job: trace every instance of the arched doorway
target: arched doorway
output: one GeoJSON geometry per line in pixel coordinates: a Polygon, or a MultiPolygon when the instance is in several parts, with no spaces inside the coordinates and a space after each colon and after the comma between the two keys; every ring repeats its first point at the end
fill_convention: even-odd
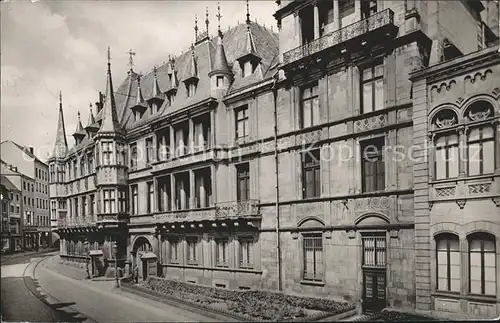
{"type": "Polygon", "coordinates": [[[137,238],[134,244],[132,252],[132,267],[134,270],[136,265],[138,268],[138,274],[140,279],[145,279],[146,277],[144,275],[147,271],[147,269],[143,267],[147,266],[147,264],[141,260],[141,254],[145,252],[152,252],[153,249],[148,239],[142,236],[137,238]]]}

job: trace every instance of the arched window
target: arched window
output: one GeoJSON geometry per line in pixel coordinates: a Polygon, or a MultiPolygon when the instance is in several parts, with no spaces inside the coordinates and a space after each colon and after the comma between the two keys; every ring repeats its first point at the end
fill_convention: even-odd
{"type": "Polygon", "coordinates": [[[441,234],[435,237],[436,243],[437,286],[437,290],[443,291],[460,292],[460,257],[459,240],[458,236],[451,234],[441,234]]]}
{"type": "Polygon", "coordinates": [[[487,295],[496,295],[496,256],[495,237],[486,233],[477,233],[468,237],[469,245],[469,291],[472,294],[487,295]]]}
{"type": "MultiPolygon", "coordinates": [[[[459,169],[459,138],[457,132],[447,132],[438,134],[435,141],[434,178],[438,180],[458,177],[459,169]]],[[[444,109],[437,113],[433,120],[433,129],[439,129],[447,128],[457,124],[458,118],[452,110],[444,109]]]]}

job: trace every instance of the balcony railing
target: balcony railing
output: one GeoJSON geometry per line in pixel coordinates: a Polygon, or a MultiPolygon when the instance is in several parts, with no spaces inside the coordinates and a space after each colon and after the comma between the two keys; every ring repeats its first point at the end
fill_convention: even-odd
{"type": "Polygon", "coordinates": [[[369,17],[327,34],[304,45],[283,53],[283,61],[284,65],[288,64],[337,45],[364,34],[394,23],[394,12],[390,9],[386,9],[369,17]]]}
{"type": "Polygon", "coordinates": [[[259,200],[245,200],[243,201],[233,201],[217,203],[216,206],[216,214],[215,212],[216,219],[238,218],[241,217],[255,217],[259,216],[259,200]]]}

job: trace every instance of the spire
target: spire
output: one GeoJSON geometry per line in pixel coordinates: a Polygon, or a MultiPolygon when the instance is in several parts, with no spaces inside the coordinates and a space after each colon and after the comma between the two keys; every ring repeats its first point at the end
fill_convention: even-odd
{"type": "Polygon", "coordinates": [[[222,17],[220,13],[220,4],[218,1],[218,8],[217,6],[218,12],[216,16],[218,20],[218,32],[219,36],[222,36],[221,26],[220,25],[220,21],[222,17]]]}
{"type": "Polygon", "coordinates": [[[137,82],[137,90],[136,103],[137,105],[145,103],[144,102],[144,100],[141,88],[141,84],[140,83],[141,79],[141,75],[138,75],[137,82]]]}
{"type": "Polygon", "coordinates": [[[86,134],[84,130],[82,125],[80,116],[80,112],[78,110],[77,114],[78,118],[77,127],[73,135],[74,139],[75,137],[76,144],[79,144],[81,140],[82,139],[84,138],[86,134]]]}
{"type": "Polygon", "coordinates": [[[153,91],[152,96],[154,97],[158,97],[162,94],[161,93],[158,83],[157,78],[157,68],[158,67],[154,66],[153,71],[154,75],[153,84],[153,91]]]}
{"type": "Polygon", "coordinates": [[[90,109],[89,120],[87,126],[87,127],[95,123],[95,120],[93,114],[92,107],[92,103],[89,103],[89,111],[90,109]]]}
{"type": "Polygon", "coordinates": [[[209,26],[209,20],[208,5],[206,8],[206,21],[205,19],[206,31],[206,32],[208,36],[209,26]]]}
{"type": "MultiPolygon", "coordinates": [[[[223,74],[232,75],[232,72],[227,61],[227,60],[223,43],[223,36],[222,32],[219,26],[219,30],[218,32],[219,36],[217,40],[216,53],[215,51],[214,63],[213,67],[209,74],[209,77],[216,73],[223,74]]],[[[220,18],[222,17],[220,13],[220,7],[218,4],[218,12],[217,16],[219,23],[220,27],[220,18]]]]}
{"type": "Polygon", "coordinates": [[[249,4],[249,0],[246,0],[246,11],[247,9],[246,18],[246,24],[250,24],[250,19],[249,4]]]}
{"type": "Polygon", "coordinates": [[[134,56],[137,54],[130,49],[127,53],[129,56],[129,73],[133,72],[133,65],[134,67],[133,60],[133,56],[134,56]]]}
{"type": "Polygon", "coordinates": [[[98,132],[116,132],[118,128],[118,120],[115,102],[112,82],[111,69],[111,64],[110,49],[108,46],[108,60],[107,79],[105,99],[103,106],[102,117],[102,121],[101,126],[98,132]]]}
{"type": "Polygon", "coordinates": [[[89,106],[90,113],[89,115],[89,119],[86,127],[85,128],[85,129],[89,134],[98,130],[99,128],[98,124],[96,124],[95,119],[93,115],[92,107],[92,103],[90,103],[89,106]]]}
{"type": "Polygon", "coordinates": [[[59,110],[58,123],[55,142],[54,146],[53,157],[57,158],[61,158],[65,156],[67,152],[68,148],[64,121],[62,103],[62,93],[60,90],[59,99],[59,110]]]}

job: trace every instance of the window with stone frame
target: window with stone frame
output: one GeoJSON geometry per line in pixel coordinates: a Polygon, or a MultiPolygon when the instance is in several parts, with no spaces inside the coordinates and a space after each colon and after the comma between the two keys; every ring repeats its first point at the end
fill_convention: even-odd
{"type": "Polygon", "coordinates": [[[85,176],[86,174],[86,168],[85,166],[86,162],[84,156],[81,156],[80,159],[80,176],[85,176]]]}
{"type": "Polygon", "coordinates": [[[169,263],[174,264],[178,264],[180,263],[179,258],[180,260],[179,248],[180,250],[180,239],[177,237],[173,237],[169,238],[169,250],[168,259],[169,263]]]}
{"type": "Polygon", "coordinates": [[[113,214],[117,212],[116,209],[116,202],[115,191],[114,189],[110,189],[108,190],[103,190],[103,199],[104,213],[109,214],[113,214]]]}
{"type": "Polygon", "coordinates": [[[254,260],[254,246],[255,242],[253,237],[240,237],[239,240],[239,268],[247,269],[251,269],[255,267],[254,260]]]}
{"type": "Polygon", "coordinates": [[[229,239],[227,238],[217,238],[215,239],[216,257],[216,266],[219,267],[229,267],[228,254],[229,243],[229,239]]]}
{"type": "Polygon", "coordinates": [[[314,82],[302,87],[300,90],[300,121],[301,129],[311,127],[320,124],[320,114],[319,101],[318,82],[316,81],[314,82]]]}
{"type": "Polygon", "coordinates": [[[361,107],[362,113],[368,113],[381,110],[385,108],[384,95],[384,64],[379,60],[371,65],[360,68],[361,92],[361,107]]]}
{"type": "Polygon", "coordinates": [[[130,186],[131,194],[131,204],[130,211],[131,209],[131,214],[136,215],[139,213],[138,210],[139,209],[138,206],[139,201],[138,198],[138,188],[137,183],[136,185],[132,185],[130,186]]]}
{"type": "Polygon", "coordinates": [[[153,208],[154,206],[154,183],[152,180],[151,182],[147,182],[147,213],[150,214],[154,212],[153,208]]]}
{"type": "Polygon", "coordinates": [[[362,192],[372,192],[385,190],[385,162],[384,157],[385,137],[380,137],[367,140],[361,142],[361,158],[362,192]]]}
{"type": "Polygon", "coordinates": [[[470,128],[467,138],[468,164],[468,176],[474,176],[494,173],[495,169],[495,137],[494,128],[490,125],[484,125],[470,128]]]}
{"type": "Polygon", "coordinates": [[[437,131],[434,137],[435,154],[434,155],[434,179],[439,180],[459,177],[458,176],[459,170],[459,136],[455,129],[449,128],[457,125],[458,117],[451,109],[443,109],[434,116],[432,123],[432,128],[437,131]]]}
{"type": "Polygon", "coordinates": [[[118,192],[119,196],[119,212],[123,213],[127,213],[127,191],[126,187],[124,188],[120,188],[118,192]]]}
{"type": "Polygon", "coordinates": [[[153,162],[154,155],[153,142],[153,138],[151,137],[147,138],[146,138],[145,142],[146,150],[146,163],[148,164],[152,162],[153,162]]]}
{"type": "Polygon", "coordinates": [[[321,177],[320,173],[321,169],[320,162],[320,149],[312,149],[301,153],[302,171],[302,184],[303,198],[312,198],[321,196],[321,177]]]}
{"type": "Polygon", "coordinates": [[[112,165],[114,162],[113,146],[113,142],[109,141],[105,141],[107,142],[102,142],[102,155],[103,165],[112,165]]]}
{"type": "Polygon", "coordinates": [[[89,195],[89,215],[93,216],[94,215],[95,205],[95,196],[96,195],[93,194],[89,195]]]}
{"type": "Polygon", "coordinates": [[[197,237],[188,237],[186,238],[187,248],[187,261],[189,265],[198,265],[198,260],[199,262],[198,256],[198,252],[199,238],[197,237]]]}
{"type": "Polygon", "coordinates": [[[56,181],[55,174],[55,165],[53,164],[49,166],[50,170],[50,182],[52,183],[56,181]]]}
{"type": "Polygon", "coordinates": [[[94,153],[92,150],[91,152],[87,154],[87,169],[89,174],[93,173],[94,171],[94,153]]]}
{"type": "Polygon", "coordinates": [[[137,167],[137,144],[135,143],[131,144],[130,145],[130,168],[131,170],[135,170],[137,167]]]}
{"type": "Polygon", "coordinates": [[[248,163],[243,163],[236,165],[237,179],[237,200],[240,201],[245,201],[249,199],[250,197],[250,180],[249,163],[247,162],[248,163]]]}
{"type": "Polygon", "coordinates": [[[456,292],[460,292],[460,248],[459,237],[453,234],[443,233],[435,237],[436,247],[436,266],[437,290],[441,291],[456,292]]]}
{"type": "Polygon", "coordinates": [[[236,123],[235,130],[235,137],[237,141],[243,140],[249,136],[249,125],[248,104],[243,106],[235,109],[235,117],[236,123]]]}
{"type": "Polygon", "coordinates": [[[76,179],[78,175],[77,174],[77,162],[76,157],[73,161],[73,178],[76,179]]]}
{"type": "Polygon", "coordinates": [[[366,19],[374,15],[377,11],[377,0],[363,0],[365,1],[360,1],[362,19],[366,19]]]}
{"type": "Polygon", "coordinates": [[[338,0],[339,14],[339,18],[347,17],[348,16],[355,13],[355,0],[338,0]]]}
{"type": "Polygon", "coordinates": [[[323,255],[323,241],[321,233],[314,233],[312,234],[304,234],[302,239],[303,249],[303,279],[309,281],[322,281],[324,276],[323,255]]]}
{"type": "Polygon", "coordinates": [[[478,232],[467,237],[469,246],[469,293],[474,295],[495,296],[497,287],[496,278],[496,237],[488,233],[478,232]]]}

